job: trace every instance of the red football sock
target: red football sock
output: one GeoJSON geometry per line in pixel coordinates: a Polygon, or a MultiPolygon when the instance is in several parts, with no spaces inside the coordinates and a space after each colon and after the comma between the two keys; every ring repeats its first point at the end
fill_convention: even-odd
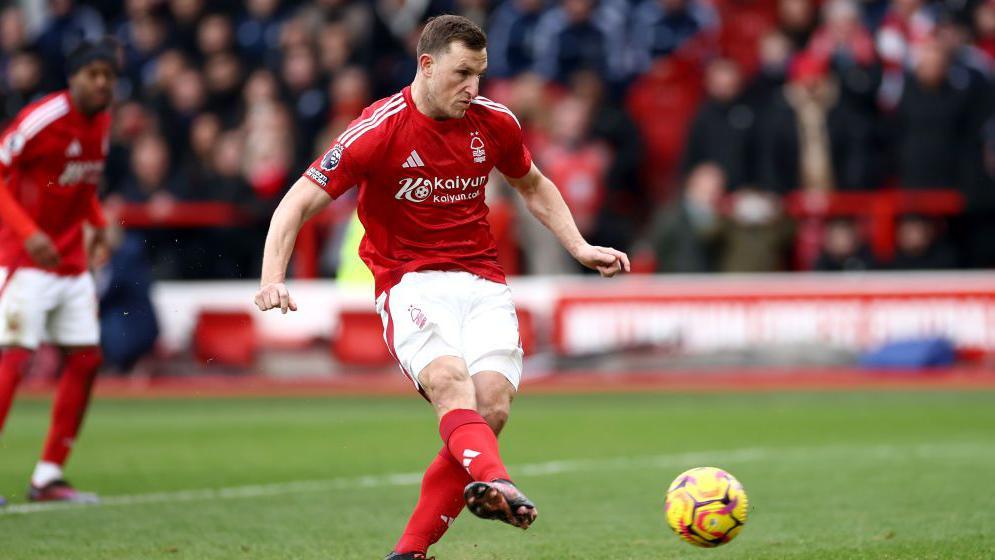
{"type": "Polygon", "coordinates": [[[419,500],[401,538],[394,549],[397,553],[416,552],[426,553],[428,548],[440,539],[464,507],[463,490],[472,480],[463,467],[452,458],[448,449],[444,446],[425,472],[422,482],[419,500]]]}
{"type": "Polygon", "coordinates": [[[510,479],[500,457],[497,438],[482,416],[475,411],[466,409],[457,409],[447,413],[440,422],[440,434],[453,458],[463,466],[475,481],[491,481],[495,479],[510,479]]]}
{"type": "Polygon", "coordinates": [[[95,347],[73,350],[67,354],[52,410],[52,422],[42,455],[42,460],[60,465],[64,465],[82,423],[89,401],[92,385],[102,359],[100,349],[95,347]]]}
{"type": "Polygon", "coordinates": [[[13,400],[14,394],[19,383],[26,371],[33,352],[24,348],[16,347],[10,347],[0,351],[0,431],[2,431],[13,400]]]}

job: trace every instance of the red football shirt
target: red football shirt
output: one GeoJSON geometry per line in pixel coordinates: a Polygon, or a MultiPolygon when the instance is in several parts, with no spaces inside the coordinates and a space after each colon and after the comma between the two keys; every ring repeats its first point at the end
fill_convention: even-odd
{"type": "MultiPolygon", "coordinates": [[[[87,271],[87,264],[83,242],[83,223],[92,212],[93,199],[102,175],[108,147],[109,111],[88,117],[75,108],[66,90],[48,96],[24,108],[0,137],[0,174],[13,197],[40,229],[50,237],[58,250],[61,262],[58,268],[50,271],[62,275],[74,275],[87,271]]],[[[0,223],[0,268],[37,267],[24,249],[23,240],[9,224],[0,223]]]]}
{"type": "Polygon", "coordinates": [[[359,253],[375,277],[377,295],[391,287],[407,272],[422,270],[464,270],[493,281],[504,283],[504,274],[497,260],[497,249],[487,221],[488,208],[484,201],[484,188],[493,167],[513,179],[527,174],[533,162],[517,120],[507,107],[482,97],[475,98],[462,119],[434,120],[417,111],[408,87],[395,95],[372,104],[335,141],[327,152],[308,167],[304,175],[334,198],[358,185],[358,215],[366,230],[359,253]]]}

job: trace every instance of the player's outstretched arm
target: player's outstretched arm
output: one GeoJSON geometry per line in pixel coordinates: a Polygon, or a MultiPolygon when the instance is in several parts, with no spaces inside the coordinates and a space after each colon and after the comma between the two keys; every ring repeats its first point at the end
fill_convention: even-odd
{"type": "Polygon", "coordinates": [[[533,163],[529,171],[522,178],[505,178],[523,197],[530,212],[535,216],[551,231],[555,234],[561,243],[577,261],[587,267],[597,271],[604,277],[611,277],[619,272],[631,270],[627,254],[614,248],[594,246],[588,244],[580,233],[572,216],[558,189],[533,163]]]}
{"type": "Polygon", "coordinates": [[[297,310],[296,302],[291,298],[285,284],[285,275],[298,233],[305,222],[326,207],[332,199],[308,179],[301,177],[292,187],[284,197],[276,209],[272,218],[265,243],[260,288],[253,301],[261,311],[278,308],[284,313],[297,310]]]}

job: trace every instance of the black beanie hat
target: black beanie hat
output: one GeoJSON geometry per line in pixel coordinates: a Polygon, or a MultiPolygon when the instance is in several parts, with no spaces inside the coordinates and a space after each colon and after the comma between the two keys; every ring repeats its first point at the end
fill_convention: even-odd
{"type": "Polygon", "coordinates": [[[76,47],[72,51],[68,56],[66,62],[67,76],[73,76],[84,67],[95,61],[105,61],[111,65],[115,73],[119,72],[118,65],[118,45],[116,41],[110,37],[106,37],[96,41],[85,40],[76,47]]]}

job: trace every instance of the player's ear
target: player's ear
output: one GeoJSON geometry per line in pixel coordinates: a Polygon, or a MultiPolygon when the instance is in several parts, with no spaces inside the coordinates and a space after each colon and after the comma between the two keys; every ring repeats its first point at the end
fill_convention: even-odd
{"type": "Polygon", "coordinates": [[[434,59],[430,53],[424,53],[419,56],[418,63],[419,69],[425,77],[431,77],[432,73],[434,69],[434,59]]]}

